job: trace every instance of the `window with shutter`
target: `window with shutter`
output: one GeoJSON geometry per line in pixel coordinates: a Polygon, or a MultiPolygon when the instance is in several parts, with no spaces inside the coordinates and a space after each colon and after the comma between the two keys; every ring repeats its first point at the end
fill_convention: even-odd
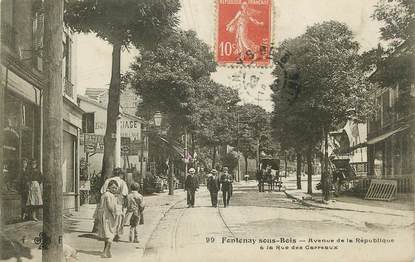
{"type": "Polygon", "coordinates": [[[1,42],[6,46],[12,51],[15,51],[15,42],[16,32],[14,26],[14,1],[12,0],[5,0],[1,1],[1,9],[0,7],[1,13],[0,15],[1,19],[1,42]]]}
{"type": "Polygon", "coordinates": [[[42,59],[43,53],[43,47],[44,25],[44,15],[42,11],[38,11],[34,13],[33,22],[33,51],[34,66],[37,70],[42,71],[43,71],[43,63],[42,59]]]}

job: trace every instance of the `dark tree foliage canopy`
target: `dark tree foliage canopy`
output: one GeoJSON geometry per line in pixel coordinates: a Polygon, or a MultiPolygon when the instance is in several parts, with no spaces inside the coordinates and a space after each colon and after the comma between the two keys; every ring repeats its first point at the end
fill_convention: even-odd
{"type": "Polygon", "coordinates": [[[107,110],[107,121],[104,139],[104,154],[102,162],[102,183],[104,178],[110,176],[115,165],[115,157],[114,153],[116,145],[115,141],[112,137],[112,134],[116,133],[116,122],[119,115],[120,101],[121,77],[120,73],[121,53],[122,47],[127,47],[132,44],[139,48],[154,48],[160,40],[173,34],[178,23],[177,13],[180,8],[179,0],[70,0],[65,1],[64,18],[65,24],[76,33],[92,33],[111,44],[113,49],[112,56],[112,64],[111,77],[107,110]]]}
{"type": "Polygon", "coordinates": [[[376,6],[375,5],[375,10],[372,16],[375,19],[383,22],[383,26],[380,29],[382,39],[387,41],[391,41],[393,46],[399,46],[402,42],[409,41],[413,43],[415,35],[415,2],[412,0],[379,0],[376,6]]]}
{"type": "MultiPolygon", "coordinates": [[[[353,33],[345,24],[333,21],[329,21],[309,27],[303,35],[284,41],[280,46],[277,54],[283,54],[286,49],[292,54],[287,66],[295,65],[299,70],[300,94],[293,104],[287,101],[287,93],[281,81],[276,81],[273,85],[274,114],[273,121],[274,134],[280,141],[283,148],[305,149],[307,145],[312,146],[316,144],[321,137],[323,128],[327,131],[331,129],[336,129],[342,127],[347,119],[356,119],[363,122],[371,107],[370,96],[371,85],[367,82],[364,74],[360,66],[360,58],[358,53],[359,45],[353,38],[353,33]]],[[[274,74],[277,78],[281,78],[282,74],[281,68],[277,66],[274,74]]],[[[280,57],[277,55],[274,60],[276,64],[280,57]]]]}
{"type": "Polygon", "coordinates": [[[257,153],[259,142],[260,151],[268,154],[272,155],[277,152],[278,146],[272,136],[271,131],[271,114],[267,112],[261,107],[257,105],[251,104],[245,104],[238,107],[237,111],[239,115],[239,132],[238,136],[239,142],[239,149],[245,156],[255,158],[257,153]]]}
{"type": "Polygon", "coordinates": [[[139,108],[145,117],[150,116],[153,110],[159,110],[169,115],[169,122],[184,125],[190,125],[190,116],[192,111],[191,104],[192,100],[200,86],[199,80],[210,75],[210,73],[216,70],[216,65],[213,54],[205,43],[198,39],[195,32],[191,31],[179,31],[160,42],[158,46],[153,50],[143,50],[140,55],[136,57],[136,61],[131,65],[131,69],[127,76],[132,86],[142,98],[143,101],[139,108]]]}
{"type": "Polygon", "coordinates": [[[214,82],[207,77],[203,77],[197,83],[197,90],[191,98],[190,104],[192,113],[190,119],[191,124],[189,127],[198,139],[200,145],[204,146],[208,146],[230,144],[234,142],[236,127],[234,111],[239,100],[237,91],[214,82]]]}
{"type": "Polygon", "coordinates": [[[415,78],[414,54],[415,50],[415,2],[412,0],[379,0],[374,10],[373,18],[383,23],[383,25],[380,29],[381,35],[380,39],[386,42],[386,47],[384,48],[379,44],[377,48],[368,51],[363,54],[363,69],[368,71],[376,69],[376,73],[371,76],[371,80],[385,86],[390,86],[400,82],[402,88],[408,87],[410,83],[413,83],[415,78]]]}
{"type": "Polygon", "coordinates": [[[137,46],[142,46],[151,47],[161,39],[171,33],[171,31],[178,23],[178,19],[176,15],[180,8],[179,0],[112,0],[66,0],[65,5],[64,20],[67,26],[76,32],[81,33],[95,33],[98,37],[107,41],[112,44],[120,42],[123,46],[128,46],[131,42],[137,46]]]}

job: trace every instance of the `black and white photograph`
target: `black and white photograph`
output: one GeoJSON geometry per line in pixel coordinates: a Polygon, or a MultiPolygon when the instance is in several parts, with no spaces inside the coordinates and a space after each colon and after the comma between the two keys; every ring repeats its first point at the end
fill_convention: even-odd
{"type": "Polygon", "coordinates": [[[415,256],[415,0],[0,0],[0,262],[99,262],[112,261],[135,262],[275,262],[413,262],[415,256]]]}

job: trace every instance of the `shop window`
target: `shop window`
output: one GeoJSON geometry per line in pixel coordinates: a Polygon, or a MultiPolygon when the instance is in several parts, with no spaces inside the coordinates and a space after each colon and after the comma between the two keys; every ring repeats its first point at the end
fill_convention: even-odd
{"type": "Polygon", "coordinates": [[[413,156],[413,143],[411,140],[410,134],[406,131],[402,136],[402,153],[401,151],[402,157],[401,156],[402,162],[402,172],[405,176],[405,174],[410,174],[413,169],[413,160],[412,162],[413,156]]]}
{"type": "Polygon", "coordinates": [[[383,122],[383,126],[387,126],[387,125],[391,124],[391,118],[392,114],[390,104],[390,95],[389,90],[385,92],[384,92],[382,96],[382,106],[383,122]]]}
{"type": "Polygon", "coordinates": [[[63,188],[64,192],[75,192],[75,178],[76,172],[75,174],[76,166],[75,168],[76,162],[75,160],[76,156],[75,154],[76,150],[76,138],[72,135],[66,132],[63,132],[63,163],[62,167],[63,183],[63,188]]]}
{"type": "Polygon", "coordinates": [[[9,192],[14,191],[18,191],[20,165],[23,158],[39,160],[39,156],[40,130],[40,126],[35,124],[40,116],[38,116],[39,110],[33,105],[24,101],[9,93],[6,93],[5,100],[5,111],[3,135],[4,135],[3,151],[4,157],[4,163],[3,170],[5,178],[5,182],[1,185],[2,189],[9,192]]]}
{"type": "Polygon", "coordinates": [[[3,132],[4,140],[3,146],[4,162],[3,170],[5,181],[3,190],[10,191],[17,191],[19,169],[20,161],[19,162],[20,153],[20,103],[15,96],[6,96],[5,109],[4,128],[3,132]]]}

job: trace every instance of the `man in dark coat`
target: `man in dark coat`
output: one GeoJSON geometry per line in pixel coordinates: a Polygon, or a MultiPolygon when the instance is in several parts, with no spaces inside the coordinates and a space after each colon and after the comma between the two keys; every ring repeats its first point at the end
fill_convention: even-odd
{"type": "Polygon", "coordinates": [[[187,202],[188,208],[190,207],[194,207],[195,201],[195,193],[199,187],[198,179],[197,178],[195,175],[195,170],[194,168],[190,168],[189,171],[189,173],[186,178],[185,183],[185,188],[184,188],[187,192],[187,202]]]}
{"type": "Polygon", "coordinates": [[[263,169],[261,169],[257,171],[257,177],[256,177],[258,182],[258,186],[259,192],[264,192],[264,176],[265,170],[263,169]]]}
{"type": "Polygon", "coordinates": [[[232,187],[233,179],[232,175],[228,173],[228,169],[227,167],[223,167],[223,173],[220,180],[222,187],[221,185],[223,199],[224,207],[226,207],[229,205],[229,201],[232,193],[232,187]]]}
{"type": "Polygon", "coordinates": [[[218,197],[218,192],[220,189],[220,183],[217,175],[217,171],[216,169],[212,169],[211,172],[212,173],[208,175],[207,184],[207,189],[208,189],[210,193],[211,201],[213,207],[217,207],[218,197]]]}

